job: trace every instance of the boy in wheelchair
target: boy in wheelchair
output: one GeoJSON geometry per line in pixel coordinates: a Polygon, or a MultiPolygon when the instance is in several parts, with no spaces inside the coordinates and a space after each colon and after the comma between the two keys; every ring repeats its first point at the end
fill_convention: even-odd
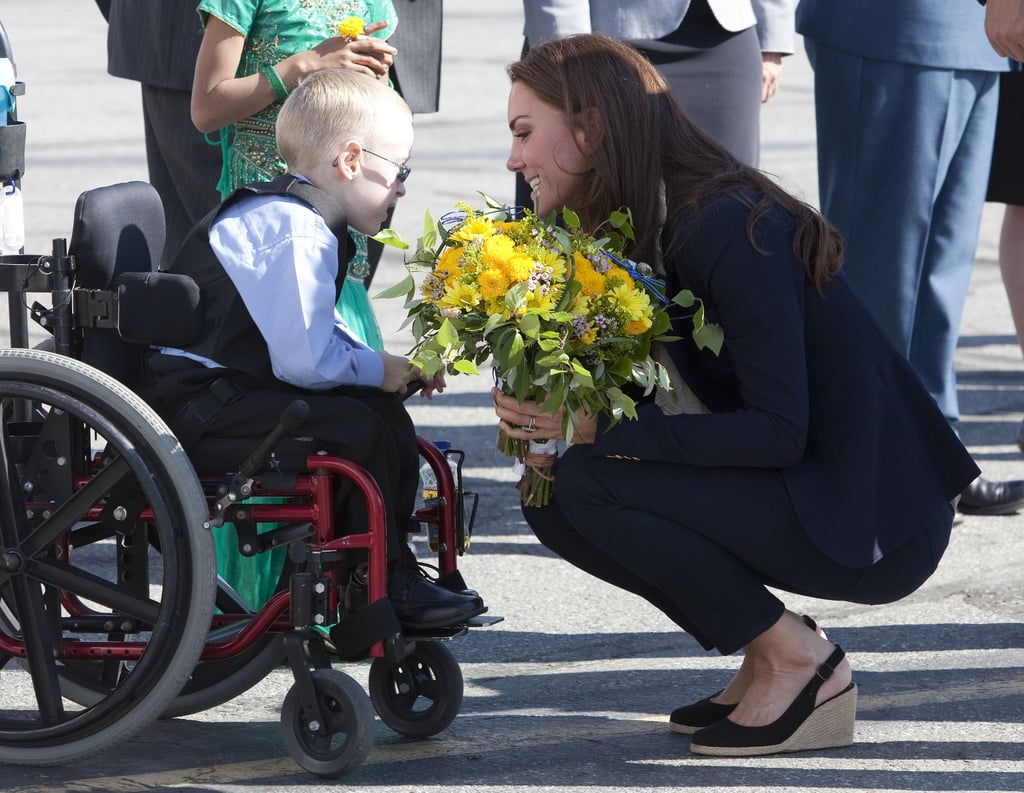
{"type": "MultiPolygon", "coordinates": [[[[159,411],[187,448],[196,439],[259,440],[274,428],[288,404],[301,397],[311,408],[298,433],[316,438],[317,448],[362,465],[380,485],[387,513],[388,595],[399,622],[407,629],[434,629],[459,624],[486,610],[480,598],[460,580],[435,582],[425,577],[405,539],[418,491],[419,457],[415,429],[401,398],[418,374],[404,357],[373,350],[354,335],[335,310],[349,259],[348,226],[367,234],[376,233],[405,189],[413,133],[411,113],[401,97],[385,84],[349,70],[324,70],[306,77],[286,99],[276,123],[277,144],[290,172],[266,184],[253,184],[237,190],[195,228],[175,258],[169,271],[190,276],[200,288],[203,329],[196,342],[181,348],[159,347],[148,361],[147,382],[159,411]]],[[[366,505],[350,483],[340,483],[336,499],[339,526],[366,527],[366,505]]],[[[425,396],[444,389],[443,377],[423,385],[425,396]]]]}

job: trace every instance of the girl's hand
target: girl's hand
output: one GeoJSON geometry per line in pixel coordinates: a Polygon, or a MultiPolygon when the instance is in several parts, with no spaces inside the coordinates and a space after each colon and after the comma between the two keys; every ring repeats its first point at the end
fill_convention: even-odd
{"type": "MultiPolygon", "coordinates": [[[[498,388],[493,388],[491,393],[494,400],[495,413],[499,418],[499,427],[509,437],[526,440],[565,439],[562,427],[564,415],[564,408],[555,413],[542,413],[540,403],[532,401],[518,402],[514,397],[503,394],[498,388]]],[[[577,444],[592,444],[596,435],[597,421],[595,417],[586,416],[580,412],[572,424],[572,443],[577,444]]]]}
{"type": "Polygon", "coordinates": [[[387,75],[393,61],[393,57],[397,50],[385,41],[368,35],[387,26],[387,22],[375,22],[366,26],[364,34],[352,39],[340,36],[334,36],[325,40],[305,54],[311,62],[304,64],[304,74],[328,68],[345,68],[364,73],[376,78],[381,78],[387,75]]]}

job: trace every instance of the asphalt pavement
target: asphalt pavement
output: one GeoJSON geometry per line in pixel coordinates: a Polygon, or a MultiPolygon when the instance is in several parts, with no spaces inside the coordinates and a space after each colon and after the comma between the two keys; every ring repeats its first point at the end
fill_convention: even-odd
{"type": "MultiPolygon", "coordinates": [[[[938,572],[915,594],[896,604],[871,607],[786,596],[790,608],[812,614],[848,652],[861,691],[856,744],[842,750],[755,759],[712,759],[689,754],[687,740],[666,730],[670,710],[720,688],[739,661],[707,653],[649,605],[574,570],[539,545],[520,516],[509,462],[494,451],[495,425],[485,376],[454,378],[447,393],[431,402],[413,398],[410,408],[423,436],[449,440],[467,452],[467,488],[480,492],[481,504],[472,546],[459,565],[504,622],[451,642],[465,678],[465,701],[452,727],[428,741],[408,742],[379,722],[374,747],[363,766],[339,781],[320,780],[299,769],[283,745],[277,719],[291,675],[281,670],[231,702],[197,715],[155,723],[130,742],[64,768],[0,767],[0,788],[9,791],[308,791],[339,790],[566,793],[570,791],[1022,791],[1024,779],[1024,517],[963,517],[938,572]]],[[[82,0],[3,0],[0,11],[27,94],[19,100],[19,118],[27,124],[25,199],[27,252],[48,252],[52,238],[69,236],[75,198],[84,189],[146,176],[138,86],[105,73],[105,24],[93,3],[82,0]]],[[[509,144],[504,66],[519,55],[523,14],[518,0],[447,0],[441,111],[417,117],[409,194],[398,207],[394,226],[405,239],[415,240],[427,209],[438,215],[461,200],[478,201],[478,193],[511,200],[513,183],[504,166],[509,144]]],[[[957,356],[964,439],[989,478],[1024,478],[1024,458],[1014,443],[1024,413],[1024,361],[1015,340],[996,259],[1001,207],[987,206],[957,356]]],[[[763,167],[811,203],[816,203],[812,75],[802,51],[785,60],[782,87],[763,112],[763,167]]],[[[400,300],[381,300],[377,306],[388,349],[404,353],[410,344],[400,300]]],[[[374,292],[404,276],[400,254],[388,250],[374,292]]],[[[339,667],[365,684],[366,664],[339,667]]],[[[5,680],[17,670],[0,670],[0,698],[5,680]]]]}

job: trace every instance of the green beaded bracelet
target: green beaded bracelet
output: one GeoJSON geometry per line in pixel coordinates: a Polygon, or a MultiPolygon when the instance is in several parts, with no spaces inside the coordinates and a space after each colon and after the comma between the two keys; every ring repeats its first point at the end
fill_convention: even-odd
{"type": "Polygon", "coordinates": [[[268,65],[263,67],[260,71],[265,76],[273,91],[277,100],[283,100],[288,96],[289,92],[283,81],[272,65],[268,65]]]}

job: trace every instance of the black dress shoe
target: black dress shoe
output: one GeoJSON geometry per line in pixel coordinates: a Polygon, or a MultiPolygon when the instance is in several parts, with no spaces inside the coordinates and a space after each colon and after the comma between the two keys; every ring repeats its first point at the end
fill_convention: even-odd
{"type": "Polygon", "coordinates": [[[415,567],[397,566],[388,576],[388,591],[389,599],[403,627],[423,630],[454,626],[462,623],[486,610],[479,598],[453,592],[428,580],[415,567]]]}
{"type": "Polygon", "coordinates": [[[726,718],[695,733],[691,742],[691,751],[697,754],[732,757],[745,757],[847,746],[853,742],[857,694],[857,685],[851,682],[843,691],[820,704],[815,704],[817,693],[822,683],[830,677],[845,655],[841,648],[837,646],[829,658],[819,666],[816,674],[782,715],[771,724],[755,727],[740,725],[726,718]]]}
{"type": "Polygon", "coordinates": [[[979,476],[962,493],[958,505],[958,510],[966,514],[991,515],[1005,515],[1015,513],[1024,507],[1024,480],[991,481],[979,476]]]}

